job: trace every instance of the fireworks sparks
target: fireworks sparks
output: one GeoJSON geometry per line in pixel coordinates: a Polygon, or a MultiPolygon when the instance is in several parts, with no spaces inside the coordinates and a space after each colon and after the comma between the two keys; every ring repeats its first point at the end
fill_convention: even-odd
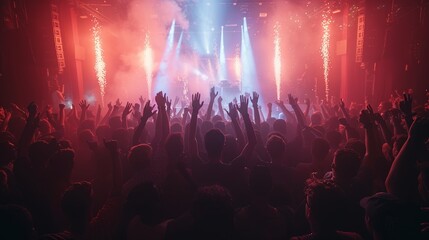
{"type": "Polygon", "coordinates": [[[100,27],[97,19],[93,17],[93,21],[94,25],[92,29],[93,35],[94,46],[95,58],[95,63],[94,67],[96,74],[99,86],[101,99],[102,104],[104,105],[104,100],[106,84],[106,66],[103,57],[103,51],[101,39],[100,35],[101,27],[100,27]]]}
{"type": "Polygon", "coordinates": [[[330,26],[331,20],[328,15],[324,14],[323,16],[322,25],[323,32],[322,37],[321,51],[321,55],[323,60],[323,69],[325,85],[325,96],[328,101],[329,97],[329,79],[330,57],[329,53],[330,39],[330,26]]]}
{"type": "Polygon", "coordinates": [[[282,66],[281,59],[281,46],[280,29],[280,25],[277,21],[274,27],[274,72],[275,76],[276,88],[277,99],[281,99],[280,92],[281,94],[281,64],[282,66]]]}
{"type": "Polygon", "coordinates": [[[147,87],[148,97],[150,100],[151,95],[152,83],[153,60],[153,51],[150,45],[150,37],[149,33],[146,33],[145,42],[145,47],[143,53],[143,65],[146,73],[147,87]]]}

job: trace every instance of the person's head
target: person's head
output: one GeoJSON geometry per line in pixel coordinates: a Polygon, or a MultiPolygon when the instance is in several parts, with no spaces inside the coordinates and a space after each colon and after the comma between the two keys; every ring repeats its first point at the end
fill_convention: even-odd
{"type": "Polygon", "coordinates": [[[356,176],[360,167],[360,159],[358,155],[355,151],[348,149],[339,149],[341,150],[337,150],[334,156],[332,167],[334,178],[340,180],[344,180],[351,179],[356,176]]]}
{"type": "Polygon", "coordinates": [[[285,137],[287,136],[287,125],[285,120],[281,119],[278,119],[274,121],[273,126],[273,131],[279,132],[281,134],[285,137]]]}
{"type": "Polygon", "coordinates": [[[222,153],[223,148],[225,143],[225,137],[223,133],[218,129],[211,129],[206,133],[204,138],[205,148],[209,157],[216,158],[220,158],[222,153]]]}
{"type": "Polygon", "coordinates": [[[416,239],[420,239],[419,208],[410,203],[406,203],[400,200],[393,195],[388,193],[380,192],[362,199],[360,203],[365,210],[365,220],[368,230],[372,235],[374,240],[383,240],[416,239]]]}
{"type": "Polygon", "coordinates": [[[214,128],[218,129],[222,131],[224,134],[226,131],[226,127],[224,122],[222,121],[218,121],[214,123],[214,128]]]}
{"type": "Polygon", "coordinates": [[[61,202],[61,207],[66,217],[71,224],[72,228],[77,227],[83,227],[90,221],[91,217],[92,193],[92,188],[91,183],[87,182],[79,182],[71,185],[64,193],[61,202]]]}
{"type": "Polygon", "coordinates": [[[317,160],[321,161],[325,159],[328,156],[330,148],[328,141],[322,138],[315,138],[312,142],[312,146],[311,151],[313,158],[313,160],[317,160]]]}
{"type": "Polygon", "coordinates": [[[337,131],[335,130],[331,130],[326,133],[326,138],[329,143],[329,144],[333,149],[337,149],[341,143],[342,139],[342,135],[337,131]]]}
{"type": "Polygon", "coordinates": [[[150,145],[146,144],[140,144],[134,146],[129,150],[128,155],[128,160],[130,164],[131,169],[135,171],[139,171],[148,167],[149,167],[151,161],[152,155],[152,148],[150,145]]]}
{"type": "Polygon", "coordinates": [[[231,163],[233,159],[234,159],[239,155],[239,151],[238,142],[236,138],[232,135],[229,134],[225,135],[225,143],[224,147],[222,151],[222,158],[223,162],[227,163],[231,163]]]}
{"type": "MultiPolygon", "coordinates": [[[[268,153],[273,161],[278,161],[284,156],[285,148],[286,145],[284,139],[277,135],[271,135],[268,139],[266,143],[266,148],[268,153]]],[[[280,162],[275,162],[278,163],[280,162]]]]}
{"type": "Polygon", "coordinates": [[[271,192],[272,184],[272,178],[271,173],[268,167],[264,166],[255,166],[252,170],[249,177],[249,187],[251,192],[254,197],[267,198],[270,192],[271,192]]]}
{"type": "Polygon", "coordinates": [[[109,119],[109,125],[112,130],[114,130],[118,129],[122,127],[122,124],[120,116],[114,116],[109,119]]]}
{"type": "Polygon", "coordinates": [[[210,121],[203,121],[200,126],[200,129],[202,136],[205,136],[206,133],[212,129],[213,129],[214,126],[212,122],[210,121]]]}
{"type": "Polygon", "coordinates": [[[95,119],[87,119],[83,121],[80,127],[80,129],[88,129],[92,131],[95,131],[96,127],[95,128],[96,124],[94,120],[95,119]]]}
{"type": "Polygon", "coordinates": [[[161,200],[159,191],[155,184],[149,182],[145,182],[139,185],[138,185],[131,190],[127,198],[125,205],[125,209],[129,211],[138,215],[143,223],[149,225],[155,225],[159,223],[162,219],[161,200]]]}
{"type": "Polygon", "coordinates": [[[70,178],[72,171],[74,163],[74,157],[75,155],[73,150],[69,149],[61,149],[54,154],[51,159],[50,159],[48,168],[50,176],[54,178],[53,181],[57,181],[61,179],[64,181],[68,181],[70,178]]]}
{"type": "Polygon", "coordinates": [[[42,168],[46,167],[50,157],[53,153],[50,147],[48,142],[44,141],[37,141],[33,143],[32,143],[29,148],[29,157],[31,160],[32,166],[36,168],[42,168]]]}
{"type": "Polygon", "coordinates": [[[88,142],[93,142],[95,139],[95,137],[92,131],[88,129],[84,129],[86,130],[83,130],[78,133],[79,143],[83,145],[87,145],[88,142]]]}
{"type": "Polygon", "coordinates": [[[343,204],[345,199],[344,194],[340,188],[331,181],[312,178],[307,180],[307,185],[305,190],[306,200],[306,216],[313,230],[316,228],[321,228],[325,230],[335,230],[342,213],[343,209],[343,204]]]}
{"type": "Polygon", "coordinates": [[[7,141],[5,142],[0,142],[0,167],[4,167],[15,160],[17,156],[17,154],[15,146],[11,143],[7,141]]]}
{"type": "Polygon", "coordinates": [[[198,235],[221,239],[225,239],[225,237],[229,237],[233,229],[233,218],[234,210],[232,204],[232,199],[228,190],[221,186],[217,185],[201,187],[197,192],[192,205],[191,212],[194,219],[194,228],[198,235]]]}
{"type": "Polygon", "coordinates": [[[223,121],[222,117],[220,115],[216,115],[212,117],[212,122],[217,123],[215,122],[222,121],[223,121]]]}
{"type": "Polygon", "coordinates": [[[112,139],[117,141],[118,145],[119,148],[126,151],[128,148],[130,144],[131,140],[130,134],[127,129],[121,128],[114,130],[112,134],[112,139]]]}
{"type": "Polygon", "coordinates": [[[365,143],[358,139],[354,138],[348,140],[344,147],[347,149],[349,149],[355,151],[358,155],[360,159],[363,159],[365,155],[366,151],[366,148],[365,143]]]}
{"type": "Polygon", "coordinates": [[[322,125],[323,123],[323,117],[321,113],[319,112],[315,112],[311,115],[310,119],[311,121],[311,125],[314,126],[322,125]]]}
{"type": "Polygon", "coordinates": [[[52,127],[48,120],[46,119],[41,119],[39,123],[39,127],[38,128],[42,136],[50,134],[52,131],[52,127]]]}
{"type": "Polygon", "coordinates": [[[165,148],[167,155],[170,160],[177,159],[183,155],[184,148],[184,144],[182,136],[180,133],[171,133],[167,138],[165,144],[165,148]]]}
{"type": "Polygon", "coordinates": [[[176,122],[177,123],[173,123],[170,128],[172,134],[173,133],[182,133],[183,131],[182,126],[181,124],[176,122]]]}
{"type": "Polygon", "coordinates": [[[99,143],[102,143],[104,139],[111,139],[112,137],[112,135],[110,127],[107,125],[101,125],[97,127],[95,132],[99,143]]]}
{"type": "Polygon", "coordinates": [[[23,207],[16,205],[0,205],[0,239],[19,240],[26,240],[37,239],[37,235],[34,227],[32,217],[29,211],[23,207]]]}

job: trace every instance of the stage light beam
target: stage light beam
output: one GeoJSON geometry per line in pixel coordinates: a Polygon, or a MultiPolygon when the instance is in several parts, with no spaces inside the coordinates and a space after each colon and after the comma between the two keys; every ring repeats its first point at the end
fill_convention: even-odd
{"type": "Polygon", "coordinates": [[[274,68],[276,87],[276,93],[277,99],[281,99],[281,70],[282,66],[281,51],[281,46],[280,29],[280,25],[278,21],[277,21],[274,27],[274,68]]]}
{"type": "Polygon", "coordinates": [[[153,64],[153,51],[150,44],[150,37],[149,33],[146,33],[145,40],[145,47],[143,53],[143,64],[145,71],[146,75],[148,100],[149,99],[151,99],[152,80],[153,64]]]}
{"type": "Polygon", "coordinates": [[[224,42],[224,28],[222,25],[221,30],[221,38],[220,45],[219,62],[219,79],[221,80],[225,80],[226,78],[226,60],[224,42]]]}

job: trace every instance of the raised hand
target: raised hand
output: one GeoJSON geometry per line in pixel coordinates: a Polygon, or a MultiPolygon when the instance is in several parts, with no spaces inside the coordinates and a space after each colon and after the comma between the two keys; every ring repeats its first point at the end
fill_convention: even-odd
{"type": "Polygon", "coordinates": [[[145,104],[145,100],[141,95],[139,98],[140,105],[143,106],[145,104]]]}
{"type": "Polygon", "coordinates": [[[291,94],[288,94],[289,105],[290,104],[292,106],[296,106],[298,101],[298,98],[294,98],[291,94]]]}
{"type": "Polygon", "coordinates": [[[217,100],[219,105],[219,103],[222,103],[222,99],[223,100],[221,96],[219,96],[217,100]]]}
{"type": "Polygon", "coordinates": [[[192,95],[192,109],[193,113],[198,113],[199,109],[200,110],[204,103],[204,101],[200,103],[200,99],[201,97],[200,93],[196,92],[198,93],[192,95]]]}
{"type": "Polygon", "coordinates": [[[214,101],[214,100],[218,94],[217,90],[215,93],[215,87],[212,87],[210,90],[210,100],[213,101],[214,101]]]}
{"type": "Polygon", "coordinates": [[[127,102],[125,107],[122,113],[122,118],[126,118],[132,111],[132,104],[128,102],[127,102]]]}
{"type": "Polygon", "coordinates": [[[272,109],[272,103],[270,102],[271,103],[267,103],[267,105],[268,109],[272,109]]]}
{"type": "Polygon", "coordinates": [[[248,116],[248,107],[249,99],[243,95],[240,95],[240,107],[239,105],[238,110],[242,116],[248,116]]]}
{"type": "Polygon", "coordinates": [[[405,94],[404,92],[403,97],[404,95],[404,100],[399,103],[400,110],[406,115],[404,116],[412,116],[412,96],[409,94],[405,94]]]}
{"type": "Polygon", "coordinates": [[[258,104],[259,94],[257,92],[253,91],[253,99],[251,96],[250,99],[251,101],[253,106],[257,106],[258,104]]]}
{"type": "Polygon", "coordinates": [[[79,105],[82,111],[86,111],[89,107],[90,106],[89,103],[88,104],[86,100],[81,100],[79,103],[79,105]]]}
{"type": "Polygon", "coordinates": [[[118,98],[115,103],[115,107],[116,105],[119,109],[120,106],[122,106],[122,101],[121,103],[119,98],[118,98]]]}
{"type": "Polygon", "coordinates": [[[45,109],[46,114],[48,115],[52,115],[53,111],[53,109],[51,105],[47,105],[45,109]]]}
{"type": "Polygon", "coordinates": [[[229,110],[229,111],[225,109],[223,109],[227,112],[228,116],[232,119],[231,120],[239,118],[238,117],[238,115],[237,106],[231,102],[228,104],[229,110]]]}
{"type": "Polygon", "coordinates": [[[172,101],[172,100],[168,98],[169,97],[164,94],[165,100],[167,107],[167,109],[171,109],[172,101]]]}
{"type": "Polygon", "coordinates": [[[31,102],[27,107],[28,113],[29,111],[29,116],[31,117],[35,117],[37,113],[38,107],[35,103],[36,102],[31,102]]]}
{"type": "Polygon", "coordinates": [[[146,121],[147,120],[155,114],[156,114],[157,111],[152,109],[156,108],[155,107],[155,105],[151,106],[150,103],[150,101],[151,100],[147,101],[145,105],[143,110],[143,114],[141,119],[146,121]]]}
{"type": "Polygon", "coordinates": [[[173,105],[175,108],[180,100],[180,98],[176,96],[174,101],[173,105]]]}
{"type": "Polygon", "coordinates": [[[274,102],[276,103],[276,104],[279,108],[283,109],[287,108],[286,107],[283,101],[282,100],[278,100],[274,102]]]}
{"type": "Polygon", "coordinates": [[[140,106],[141,108],[140,104],[136,103],[132,106],[133,110],[133,114],[140,112],[140,106]]]}
{"type": "Polygon", "coordinates": [[[62,110],[65,108],[65,104],[60,103],[59,105],[59,109],[62,110]]]}
{"type": "Polygon", "coordinates": [[[366,128],[373,126],[375,121],[374,112],[371,106],[369,105],[368,104],[366,111],[365,109],[361,111],[359,119],[359,123],[360,121],[364,126],[366,128]]]}
{"type": "Polygon", "coordinates": [[[339,103],[339,107],[342,109],[345,109],[345,104],[342,98],[341,98],[339,103]]]}
{"type": "Polygon", "coordinates": [[[350,126],[349,125],[349,124],[346,118],[340,118],[338,119],[340,124],[346,127],[350,126]]]}
{"type": "Polygon", "coordinates": [[[166,100],[164,96],[162,91],[161,91],[157,93],[155,97],[156,104],[158,105],[158,108],[164,108],[165,106],[165,102],[166,100]]]}
{"type": "Polygon", "coordinates": [[[108,106],[108,110],[111,111],[113,107],[111,102],[109,102],[107,106],[108,106]]]}
{"type": "Polygon", "coordinates": [[[309,98],[306,98],[304,101],[304,103],[308,106],[306,107],[310,107],[311,102],[309,98]]]}

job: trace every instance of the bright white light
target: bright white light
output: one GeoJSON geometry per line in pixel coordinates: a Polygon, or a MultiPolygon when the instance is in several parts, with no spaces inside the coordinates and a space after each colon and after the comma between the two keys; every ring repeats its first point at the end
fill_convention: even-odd
{"type": "Polygon", "coordinates": [[[93,17],[93,21],[94,25],[92,29],[93,35],[94,48],[95,56],[95,63],[94,67],[96,74],[98,82],[102,104],[104,105],[104,103],[105,89],[107,84],[106,81],[106,65],[104,61],[102,43],[100,35],[100,27],[97,19],[93,17]]]}

